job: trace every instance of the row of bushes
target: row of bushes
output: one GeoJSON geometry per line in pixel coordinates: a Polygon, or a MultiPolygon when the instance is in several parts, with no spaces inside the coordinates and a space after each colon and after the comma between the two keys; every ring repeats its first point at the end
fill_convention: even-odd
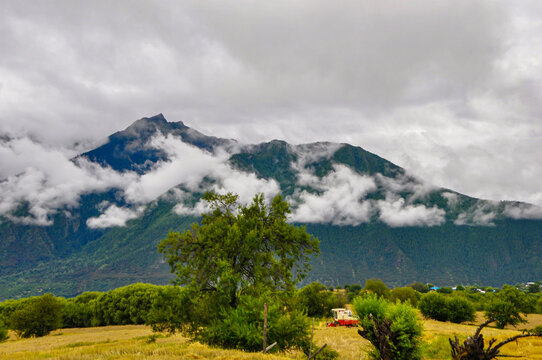
{"type": "MultiPolygon", "coordinates": [[[[159,330],[160,325],[169,321],[187,322],[185,317],[191,314],[185,314],[190,301],[188,294],[184,293],[182,288],[171,286],[159,286],[147,284],[134,284],[103,293],[99,292],[86,292],[74,298],[67,299],[55,297],[49,294],[38,297],[34,297],[16,300],[6,300],[0,304],[0,329],[10,328],[18,332],[21,337],[42,336],[57,328],[90,327],[97,326],[139,324],[152,324],[159,330]]],[[[291,309],[311,317],[316,317],[328,315],[331,308],[343,307],[347,301],[345,294],[322,291],[326,288],[317,282],[303,288],[291,297],[287,305],[291,309]]],[[[200,307],[196,309],[192,306],[193,315],[203,317],[214,317],[212,313],[200,307]]],[[[0,340],[2,337],[2,330],[0,330],[0,340]]]]}
{"type": "Polygon", "coordinates": [[[357,295],[368,293],[374,294],[381,298],[394,301],[407,302],[418,307],[424,316],[430,318],[441,321],[450,321],[456,323],[467,321],[473,321],[475,317],[475,311],[485,311],[486,317],[495,319],[497,327],[503,328],[507,324],[516,325],[525,321],[521,314],[536,313],[542,313],[542,298],[537,294],[521,291],[516,286],[504,285],[500,291],[484,293],[464,290],[421,293],[413,289],[422,285],[418,282],[409,286],[402,288],[389,289],[381,280],[369,279],[366,283],[365,287],[359,291],[357,295]]]}
{"type": "MultiPolygon", "coordinates": [[[[107,292],[87,292],[70,299],[57,298],[50,295],[14,300],[8,300],[0,303],[0,341],[5,327],[16,330],[21,336],[40,336],[58,327],[81,327],[135,324],[154,324],[158,330],[160,324],[177,317],[179,322],[187,323],[186,319],[179,317],[189,300],[180,288],[169,286],[158,286],[147,284],[134,284],[107,292]],[[31,319],[40,316],[39,322],[33,324],[31,319]],[[33,329],[28,333],[27,328],[33,329]]],[[[350,286],[344,291],[327,291],[326,287],[319,283],[312,283],[299,290],[290,299],[287,305],[289,309],[301,312],[310,317],[321,317],[329,315],[331,308],[342,307],[354,297],[367,294],[374,294],[393,303],[397,302],[408,303],[419,308],[424,316],[438,320],[455,322],[472,321],[476,310],[484,310],[498,319],[497,326],[507,323],[518,324],[522,319],[519,313],[530,313],[538,310],[541,300],[532,295],[525,294],[514,287],[505,285],[499,293],[474,294],[456,290],[453,294],[442,294],[433,292],[422,294],[409,286],[400,288],[390,289],[380,280],[369,279],[363,288],[356,286],[350,286]]],[[[204,310],[197,316],[213,316],[204,310]]]]}

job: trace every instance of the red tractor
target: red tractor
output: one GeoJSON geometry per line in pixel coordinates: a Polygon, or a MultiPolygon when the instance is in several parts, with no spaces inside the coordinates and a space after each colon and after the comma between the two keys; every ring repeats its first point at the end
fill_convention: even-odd
{"type": "Polygon", "coordinates": [[[351,311],[343,308],[336,308],[331,310],[332,314],[333,320],[332,322],[327,324],[327,326],[332,327],[340,326],[353,327],[359,323],[359,319],[354,315],[353,315],[351,311]]]}

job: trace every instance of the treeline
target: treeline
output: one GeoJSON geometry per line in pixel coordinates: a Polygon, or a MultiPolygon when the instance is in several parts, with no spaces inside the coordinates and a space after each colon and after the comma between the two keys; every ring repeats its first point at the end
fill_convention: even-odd
{"type": "MultiPolygon", "coordinates": [[[[65,299],[48,294],[41,296],[0,302],[0,328],[9,328],[18,332],[20,336],[42,336],[57,328],[87,327],[136,324],[160,324],[182,313],[183,289],[175,286],[159,286],[148,284],[133,284],[106,292],[86,292],[74,298],[65,299]],[[32,324],[34,318],[38,319],[32,324]]],[[[312,283],[297,291],[291,298],[289,306],[303,312],[310,317],[328,317],[332,308],[342,307],[358,296],[374,294],[391,302],[409,302],[413,307],[418,307],[425,316],[441,321],[460,322],[474,320],[474,311],[484,311],[488,314],[501,314],[502,320],[496,323],[498,327],[507,322],[516,324],[521,322],[521,313],[542,313],[542,293],[533,286],[516,286],[504,285],[502,289],[492,288],[485,288],[485,293],[478,287],[458,287],[454,290],[446,286],[431,292],[431,284],[414,283],[407,286],[391,289],[379,279],[368,279],[363,287],[359,284],[347,285],[335,289],[318,283],[312,283]]]]}
{"type": "MultiPolygon", "coordinates": [[[[0,303],[0,340],[6,336],[2,331],[8,328],[16,331],[19,336],[26,337],[47,335],[50,331],[60,328],[89,327],[116,325],[143,324],[153,325],[156,330],[160,330],[160,324],[181,321],[192,314],[185,314],[189,300],[183,288],[175,286],[161,286],[137,283],[105,292],[86,292],[74,298],[67,299],[47,294],[43,296],[4,301],[0,303]]],[[[326,287],[319,283],[313,283],[299,290],[290,296],[289,307],[311,317],[320,317],[328,315],[331,308],[342,307],[349,301],[347,295],[339,292],[326,291],[326,287]]]]}

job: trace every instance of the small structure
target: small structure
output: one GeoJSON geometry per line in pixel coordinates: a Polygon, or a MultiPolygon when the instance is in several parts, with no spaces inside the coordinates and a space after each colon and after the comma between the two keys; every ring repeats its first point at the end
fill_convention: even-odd
{"type": "Polygon", "coordinates": [[[345,326],[350,327],[355,326],[359,323],[359,319],[354,315],[352,314],[351,310],[343,308],[336,308],[331,310],[333,321],[326,325],[332,327],[341,326],[345,326]]]}

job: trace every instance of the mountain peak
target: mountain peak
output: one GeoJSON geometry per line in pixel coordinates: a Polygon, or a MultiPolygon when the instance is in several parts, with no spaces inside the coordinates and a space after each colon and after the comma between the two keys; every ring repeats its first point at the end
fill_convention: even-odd
{"type": "Polygon", "coordinates": [[[125,129],[109,136],[107,143],[95,149],[80,155],[94,162],[112,167],[114,170],[121,171],[131,170],[141,174],[151,169],[154,164],[161,160],[167,160],[167,155],[163,150],[149,146],[149,142],[154,136],[177,136],[181,141],[213,153],[216,147],[225,146],[235,142],[233,141],[205,135],[185,125],[182,121],[172,122],[167,121],[163,114],[160,113],[151,117],[144,117],[136,121],[125,129]]]}

